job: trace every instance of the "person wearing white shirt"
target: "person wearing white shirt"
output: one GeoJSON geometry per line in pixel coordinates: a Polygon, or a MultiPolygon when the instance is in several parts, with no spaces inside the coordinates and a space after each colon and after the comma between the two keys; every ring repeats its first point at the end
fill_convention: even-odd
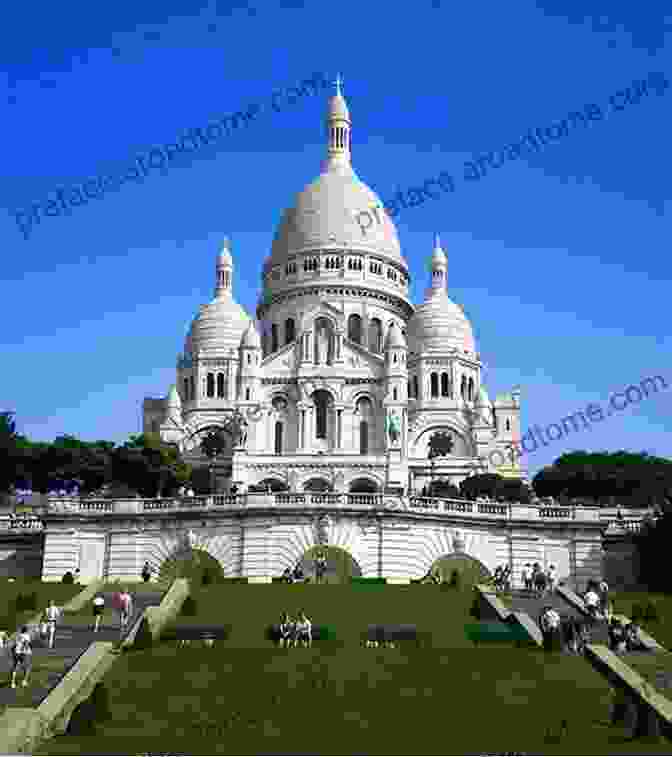
{"type": "Polygon", "coordinates": [[[592,590],[587,591],[584,597],[584,601],[586,608],[591,615],[596,616],[598,611],[599,601],[599,597],[596,592],[592,590]]]}
{"type": "Polygon", "coordinates": [[[554,565],[550,565],[547,572],[548,586],[548,590],[551,594],[555,591],[556,583],[556,569],[554,565]]]}
{"type": "Polygon", "coordinates": [[[102,595],[98,595],[93,599],[94,632],[98,632],[102,616],[104,611],[104,607],[105,601],[102,595]]]}
{"type": "Polygon", "coordinates": [[[550,606],[546,606],[540,618],[540,626],[544,640],[544,648],[548,651],[552,651],[554,647],[554,642],[559,632],[561,621],[559,614],[550,606]]]}
{"type": "Polygon", "coordinates": [[[296,627],[296,635],[297,645],[300,641],[304,647],[309,647],[312,643],[312,624],[304,612],[300,612],[296,627]]]}
{"type": "Polygon", "coordinates": [[[47,627],[47,631],[49,638],[48,647],[53,649],[56,623],[61,614],[61,610],[56,606],[54,600],[52,599],[45,611],[44,616],[47,627]]]}

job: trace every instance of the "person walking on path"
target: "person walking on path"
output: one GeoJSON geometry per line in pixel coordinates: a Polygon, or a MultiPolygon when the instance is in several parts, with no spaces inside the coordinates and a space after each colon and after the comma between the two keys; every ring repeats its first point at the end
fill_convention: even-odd
{"type": "Polygon", "coordinates": [[[132,597],[125,587],[120,594],[115,595],[117,607],[120,617],[120,630],[123,632],[127,625],[132,612],[132,606],[133,602],[132,597]]]}
{"type": "Polygon", "coordinates": [[[104,611],[104,607],[105,601],[102,595],[98,594],[93,601],[93,606],[94,626],[93,631],[94,633],[98,632],[102,616],[104,611]]]}
{"type": "Polygon", "coordinates": [[[56,623],[61,614],[61,610],[55,605],[55,601],[52,599],[45,611],[44,616],[47,628],[46,629],[48,636],[48,648],[52,649],[54,645],[54,639],[55,635],[56,623]]]}
{"type": "Polygon", "coordinates": [[[550,565],[547,572],[547,587],[550,594],[554,593],[556,586],[556,569],[554,565],[550,565]]]}
{"type": "Polygon", "coordinates": [[[21,668],[23,672],[23,677],[22,686],[27,687],[30,673],[32,666],[32,644],[28,626],[24,625],[17,637],[14,645],[13,654],[13,664],[11,674],[11,688],[16,688],[16,680],[18,669],[21,668]]]}

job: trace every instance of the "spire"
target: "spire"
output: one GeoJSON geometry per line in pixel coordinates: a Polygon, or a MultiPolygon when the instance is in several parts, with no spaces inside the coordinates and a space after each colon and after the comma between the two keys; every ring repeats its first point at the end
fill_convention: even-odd
{"type": "Polygon", "coordinates": [[[233,261],[230,250],[230,243],[229,239],[225,237],[223,243],[223,247],[217,258],[216,269],[216,277],[215,298],[228,297],[232,296],[232,285],[233,261]]]}
{"type": "Polygon", "coordinates": [[[447,257],[441,246],[439,234],[435,232],[435,240],[433,253],[431,259],[431,287],[429,295],[434,296],[442,293],[446,294],[447,274],[447,257]]]}
{"type": "Polygon", "coordinates": [[[327,158],[323,165],[323,171],[329,171],[339,168],[350,169],[350,138],[351,124],[349,111],[341,90],[343,82],[339,74],[335,80],[336,93],[329,101],[327,120],[328,142],[327,158]]]}

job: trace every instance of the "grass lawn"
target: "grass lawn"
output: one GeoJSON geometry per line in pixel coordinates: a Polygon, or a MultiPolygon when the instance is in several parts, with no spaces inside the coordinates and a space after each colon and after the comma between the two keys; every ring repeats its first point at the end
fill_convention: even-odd
{"type": "Polygon", "coordinates": [[[57,605],[61,606],[85,589],[83,585],[73,585],[51,582],[17,580],[11,583],[5,579],[0,579],[0,630],[7,630],[10,634],[15,632],[21,624],[30,620],[46,608],[50,600],[54,599],[57,605]],[[16,613],[15,600],[19,593],[23,595],[37,593],[37,608],[33,610],[27,610],[16,613]]]}
{"type": "Polygon", "coordinates": [[[104,679],[110,694],[112,719],[100,725],[96,737],[61,736],[44,743],[38,754],[353,754],[453,754],[519,752],[534,754],[669,754],[669,746],[653,747],[626,740],[623,729],[608,726],[609,689],[605,680],[580,658],[524,650],[493,648],[404,652],[398,649],[341,648],[329,651],[314,649],[233,649],[225,643],[209,649],[199,647],[180,649],[166,642],[146,652],[130,652],[120,657],[104,679]],[[560,721],[567,719],[567,736],[560,738],[560,721]]]}
{"type": "Polygon", "coordinates": [[[609,595],[614,603],[615,614],[621,614],[631,618],[633,605],[637,604],[644,605],[650,601],[655,606],[658,616],[658,621],[641,620],[641,627],[661,645],[667,649],[672,651],[672,596],[668,595],[642,592],[615,592],[609,595]]]}
{"type": "Polygon", "coordinates": [[[521,752],[536,754],[670,754],[669,744],[659,747],[626,740],[624,729],[608,725],[610,693],[607,681],[582,658],[508,646],[472,646],[463,633],[473,596],[472,591],[446,591],[436,586],[389,586],[360,588],[344,586],[233,585],[204,588],[194,593],[200,610],[196,618],[179,618],[179,622],[234,625],[231,638],[208,649],[199,645],[179,649],[174,641],[161,643],[146,651],[127,652],[118,659],[104,679],[111,700],[112,720],[99,724],[95,737],[64,735],[45,742],[37,754],[431,754],[459,754],[521,752]],[[277,649],[262,637],[267,624],[275,622],[283,610],[294,613],[303,608],[315,623],[335,626],[340,643],[307,649],[277,649]],[[370,623],[413,623],[431,635],[432,646],[426,648],[364,649],[359,643],[361,631],[370,623]],[[560,736],[561,719],[567,720],[567,735],[560,736]]]}

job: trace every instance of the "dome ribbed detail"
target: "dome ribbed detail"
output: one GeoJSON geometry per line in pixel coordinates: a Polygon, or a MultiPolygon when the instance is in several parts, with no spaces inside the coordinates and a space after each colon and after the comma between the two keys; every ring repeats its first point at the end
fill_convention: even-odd
{"type": "Polygon", "coordinates": [[[241,347],[261,349],[261,339],[253,321],[252,323],[251,321],[243,335],[241,342],[241,347]]]}
{"type": "Polygon", "coordinates": [[[416,311],[409,321],[408,328],[408,340],[410,350],[417,353],[424,352],[433,352],[438,353],[447,352],[454,348],[476,355],[475,342],[471,325],[461,308],[449,299],[445,291],[438,291],[424,302],[416,307],[416,311]]]}
{"type": "Polygon", "coordinates": [[[210,303],[202,306],[199,313],[193,321],[185,345],[185,350],[194,353],[201,351],[207,351],[213,354],[229,354],[232,350],[237,352],[243,335],[252,319],[241,306],[230,297],[222,297],[214,300],[210,303]]]}
{"type": "Polygon", "coordinates": [[[388,330],[385,342],[385,349],[394,348],[406,348],[406,341],[400,329],[394,321],[388,330]]]}

